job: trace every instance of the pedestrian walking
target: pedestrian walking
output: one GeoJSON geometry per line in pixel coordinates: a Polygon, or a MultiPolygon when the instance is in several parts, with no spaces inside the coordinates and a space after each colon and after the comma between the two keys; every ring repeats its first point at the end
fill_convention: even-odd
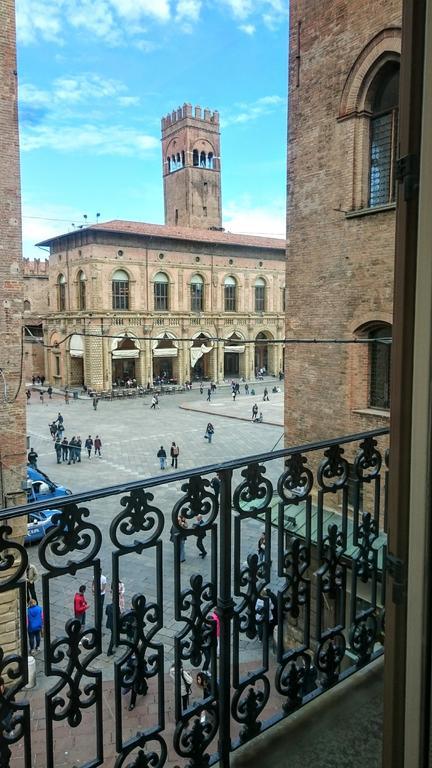
{"type": "Polygon", "coordinates": [[[245,383],[244,387],[245,391],[245,394],[248,395],[249,393],[249,387],[248,383],[245,383]]]}
{"type": "Polygon", "coordinates": [[[53,390],[50,384],[47,389],[48,396],[51,401],[52,397],[53,390]]]}
{"type": "Polygon", "coordinates": [[[35,386],[36,378],[35,376],[32,376],[32,385],[35,386]]]}
{"type": "Polygon", "coordinates": [[[99,455],[97,456],[101,457],[101,451],[102,443],[100,438],[97,434],[94,441],[94,456],[99,455]]]}
{"type": "Polygon", "coordinates": [[[33,448],[30,448],[30,450],[27,457],[28,463],[29,465],[35,469],[37,469],[37,463],[38,455],[33,448]]]}
{"type": "Polygon", "coordinates": [[[147,664],[145,658],[138,656],[134,653],[128,659],[125,665],[125,671],[126,673],[123,678],[123,690],[126,694],[130,689],[131,695],[128,711],[131,711],[135,708],[137,695],[146,695],[148,691],[147,674],[147,664]]]}
{"type": "Polygon", "coordinates": [[[98,406],[98,398],[95,394],[93,397],[93,407],[94,411],[96,411],[98,406]]]}
{"type": "Polygon", "coordinates": [[[173,443],[172,441],[171,450],[170,448],[171,463],[171,467],[177,469],[178,465],[179,448],[174,441],[173,443]]]}
{"type": "Polygon", "coordinates": [[[68,465],[72,464],[71,463],[75,464],[76,460],[76,439],[74,435],[70,440],[69,443],[69,456],[68,465]]]}
{"type": "Polygon", "coordinates": [[[112,602],[107,605],[105,609],[106,619],[106,628],[110,630],[110,638],[109,645],[107,651],[107,656],[113,655],[114,639],[113,628],[114,630],[113,613],[114,607],[112,602]]]}
{"type": "Polygon", "coordinates": [[[266,386],[264,389],[263,397],[263,401],[269,401],[268,390],[266,386]]]}
{"type": "Polygon", "coordinates": [[[206,428],[206,432],[205,433],[204,438],[207,439],[209,444],[212,442],[212,438],[214,433],[214,429],[213,425],[209,422],[206,428]]]}
{"type": "Polygon", "coordinates": [[[199,556],[204,559],[207,554],[203,541],[206,536],[205,523],[203,519],[201,514],[198,514],[195,523],[193,524],[193,528],[196,529],[196,537],[197,535],[196,544],[198,551],[199,549],[200,554],[199,556]]]}
{"type": "Polygon", "coordinates": [[[200,384],[200,388],[199,390],[201,395],[203,395],[203,386],[201,382],[200,384]]]}
{"type": "Polygon", "coordinates": [[[69,445],[67,437],[64,437],[61,443],[62,451],[62,458],[63,462],[64,462],[68,461],[69,445]]]}
{"type": "Polygon", "coordinates": [[[40,393],[40,401],[43,406],[44,403],[44,392],[41,388],[40,393]]]}
{"type": "Polygon", "coordinates": [[[59,464],[61,463],[62,447],[61,440],[59,436],[56,436],[54,446],[56,454],[57,462],[59,464]]]}
{"type": "Polygon", "coordinates": [[[161,470],[165,470],[166,466],[166,461],[167,455],[165,450],[162,445],[157,453],[157,457],[159,460],[160,464],[160,468],[161,470]]]}
{"type": "Polygon", "coordinates": [[[40,650],[41,636],[43,632],[43,612],[41,607],[37,603],[35,599],[31,599],[29,605],[27,612],[27,626],[29,641],[29,650],[32,655],[40,650]]]}
{"type": "Polygon", "coordinates": [[[45,380],[45,376],[40,376],[40,381],[43,387],[45,380]]]}
{"type": "Polygon", "coordinates": [[[76,441],[76,458],[78,463],[82,463],[81,462],[82,441],[80,437],[81,436],[77,436],[76,441]]]}
{"type": "Polygon", "coordinates": [[[212,392],[211,388],[208,388],[207,391],[207,399],[206,399],[209,403],[211,400],[211,396],[212,392]]]}
{"type": "Polygon", "coordinates": [[[265,531],[263,531],[258,541],[257,548],[259,561],[261,562],[263,561],[265,557],[266,545],[266,540],[265,531]]]}
{"type": "Polygon", "coordinates": [[[258,407],[257,403],[255,403],[252,408],[252,421],[255,421],[257,417],[258,413],[258,407]]]}
{"type": "MultiPolygon", "coordinates": [[[[124,612],[125,608],[125,586],[123,582],[119,580],[118,585],[118,604],[120,613],[124,612]]],[[[113,586],[111,583],[111,595],[113,591],[113,586]]],[[[114,596],[112,596],[112,602],[114,602],[114,596]]]]}
{"type": "Polygon", "coordinates": [[[38,602],[35,587],[35,583],[39,576],[38,571],[35,565],[28,563],[26,570],[27,599],[28,603],[32,598],[37,604],[38,602]]]}
{"type": "Polygon", "coordinates": [[[236,399],[237,392],[234,388],[232,391],[232,399],[234,403],[236,399]]]}
{"type": "Polygon", "coordinates": [[[107,582],[107,578],[101,572],[99,585],[96,591],[95,580],[93,580],[92,585],[92,591],[94,595],[97,591],[97,598],[99,602],[100,609],[99,622],[100,622],[99,626],[101,626],[103,611],[104,604],[106,592],[107,582]]]}
{"type": "MultiPolygon", "coordinates": [[[[180,690],[182,701],[182,707],[185,711],[189,704],[189,699],[192,692],[192,686],[193,680],[191,674],[180,665],[180,690]]],[[[170,668],[169,674],[174,682],[176,678],[176,668],[174,662],[170,668]]]]}
{"type": "Polygon", "coordinates": [[[53,440],[55,440],[57,432],[57,427],[55,422],[53,422],[49,424],[49,428],[50,434],[53,440]]]}
{"type": "Polygon", "coordinates": [[[85,598],[86,587],[85,585],[81,585],[78,590],[75,594],[74,599],[74,613],[75,619],[78,619],[83,627],[85,626],[86,612],[88,610],[89,606],[85,598]]]}
{"type": "MultiPolygon", "coordinates": [[[[208,672],[204,669],[196,674],[196,683],[198,687],[202,690],[203,694],[203,698],[206,699],[211,695],[211,678],[208,672]]],[[[201,712],[201,716],[204,715],[204,721],[205,719],[205,711],[201,712]]],[[[200,721],[203,722],[203,720],[200,721]]]]}
{"type": "Polygon", "coordinates": [[[91,437],[91,435],[89,435],[85,442],[85,447],[87,451],[89,460],[91,457],[91,453],[93,446],[93,441],[91,437]]]}
{"type": "Polygon", "coordinates": [[[31,390],[29,388],[27,389],[26,390],[27,403],[29,406],[31,398],[32,394],[31,390]]]}
{"type": "Polygon", "coordinates": [[[61,413],[59,412],[57,417],[56,422],[59,426],[64,424],[64,419],[61,413]]]}
{"type": "Polygon", "coordinates": [[[153,395],[152,397],[150,409],[152,409],[156,410],[156,407],[158,407],[158,399],[157,395],[153,395]]]}

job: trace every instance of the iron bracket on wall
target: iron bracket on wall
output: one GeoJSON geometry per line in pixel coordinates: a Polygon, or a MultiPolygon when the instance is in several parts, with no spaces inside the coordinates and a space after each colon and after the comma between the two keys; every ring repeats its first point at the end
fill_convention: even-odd
{"type": "Polygon", "coordinates": [[[400,605],[403,601],[404,595],[406,591],[407,578],[406,573],[406,566],[403,560],[389,553],[388,552],[386,559],[386,568],[387,574],[393,579],[392,600],[396,605],[400,605]]]}
{"type": "Polygon", "coordinates": [[[419,159],[417,155],[413,154],[408,154],[398,159],[396,166],[396,177],[397,181],[404,184],[404,200],[407,201],[412,200],[418,192],[419,184],[419,159]]]}

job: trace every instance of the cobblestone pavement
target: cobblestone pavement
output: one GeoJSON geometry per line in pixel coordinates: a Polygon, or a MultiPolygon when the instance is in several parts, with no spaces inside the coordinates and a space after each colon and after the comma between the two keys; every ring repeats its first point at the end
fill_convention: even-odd
{"type": "MultiPolygon", "coordinates": [[[[198,387],[189,392],[160,396],[160,408],[152,411],[147,397],[115,401],[101,401],[97,410],[93,410],[91,398],[72,399],[68,405],[56,394],[42,405],[36,392],[28,407],[28,432],[31,444],[38,454],[38,466],[54,480],[77,492],[162,474],[155,454],[162,443],[168,452],[173,439],[180,447],[179,469],[191,468],[271,450],[275,444],[282,448],[282,394],[272,395],[270,403],[262,403],[264,386],[274,386],[272,381],[255,385],[256,396],[241,394],[233,403],[229,387],[218,389],[210,404],[206,402],[206,389],[201,397],[198,387]],[[102,440],[102,457],[88,456],[83,449],[81,464],[58,464],[48,426],[59,411],[65,416],[65,436],[81,435],[83,443],[89,433],[94,438],[98,434],[102,440]],[[256,401],[271,412],[271,423],[253,424],[250,419],[252,405],[256,401]],[[210,446],[204,438],[205,426],[210,419],[216,431],[210,446]]],[[[165,515],[163,566],[164,626],[156,641],[164,644],[165,674],[173,659],[174,636],[183,625],[174,620],[174,590],[172,548],[168,540],[173,505],[182,494],[180,482],[174,480],[166,485],[154,488],[154,503],[165,515]]],[[[51,637],[63,634],[66,620],[72,616],[73,596],[80,583],[87,583],[87,595],[91,596],[92,573],[90,569],[71,576],[57,577],[50,582],[51,637]]],[[[130,555],[122,558],[120,575],[126,586],[126,607],[134,593],[144,592],[148,600],[156,599],[156,588],[154,550],[146,550],[140,556],[130,555]]],[[[62,723],[56,726],[56,767],[79,765],[85,758],[85,744],[90,748],[94,740],[94,727],[86,721],[71,737],[61,734],[69,729],[62,723]]],[[[33,726],[36,736],[34,766],[43,767],[44,694],[59,678],[45,678],[43,666],[43,640],[42,649],[36,658],[37,687],[28,693],[35,712],[33,726]]],[[[102,531],[103,541],[101,556],[102,572],[111,580],[111,546],[108,533],[111,520],[121,509],[120,496],[90,503],[90,520],[102,531]]],[[[102,656],[95,661],[92,668],[102,670],[104,691],[104,715],[110,736],[110,747],[106,754],[114,754],[112,731],[113,709],[112,700],[114,661],[121,657],[120,650],[110,659],[106,655],[108,632],[105,628],[102,656]]],[[[203,560],[199,558],[194,536],[186,542],[186,561],[181,567],[182,587],[188,586],[192,574],[201,573],[205,579],[210,573],[211,547],[208,535],[205,541],[210,556],[203,560]]],[[[152,693],[144,698],[138,697],[137,709],[131,714],[124,707],[125,727],[135,733],[143,715],[156,715],[156,700],[152,693]]],[[[245,673],[261,664],[263,651],[258,640],[242,640],[240,646],[241,667],[245,673]]],[[[255,552],[263,523],[249,518],[242,527],[241,558],[245,560],[249,552],[255,552]]],[[[172,681],[166,677],[168,738],[173,729],[172,681]]],[[[282,460],[276,460],[267,468],[267,475],[275,480],[282,470],[282,460]]],[[[29,551],[30,560],[40,568],[37,546],[29,551]]],[[[94,614],[92,607],[88,613],[87,625],[93,624],[94,614]]],[[[269,701],[267,717],[274,711],[276,704],[269,701]]],[[[168,766],[182,764],[181,760],[170,758],[168,766]]],[[[104,765],[114,765],[113,759],[107,757],[104,765]]],[[[242,481],[238,471],[232,483],[242,481]]],[[[167,480],[173,471],[170,466],[166,471],[167,480]]],[[[35,585],[41,596],[41,580],[35,585]]]]}

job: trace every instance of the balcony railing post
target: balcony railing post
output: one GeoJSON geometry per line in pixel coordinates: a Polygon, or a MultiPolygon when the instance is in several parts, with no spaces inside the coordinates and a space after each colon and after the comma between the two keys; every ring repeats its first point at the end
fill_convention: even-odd
{"type": "Polygon", "coordinates": [[[232,470],[225,470],[220,473],[221,483],[220,494],[219,529],[219,593],[216,611],[220,621],[220,629],[219,646],[220,650],[219,665],[219,755],[221,768],[229,768],[231,744],[230,736],[231,660],[231,622],[233,614],[234,602],[232,598],[231,579],[231,495],[232,470]]]}

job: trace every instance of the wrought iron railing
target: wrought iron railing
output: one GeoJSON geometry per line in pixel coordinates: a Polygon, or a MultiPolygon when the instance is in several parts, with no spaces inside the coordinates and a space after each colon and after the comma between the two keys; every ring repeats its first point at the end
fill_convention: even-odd
{"type": "Polygon", "coordinates": [[[379,430],[171,474],[66,497],[53,527],[38,546],[45,628],[43,643],[43,673],[39,672],[37,689],[23,691],[28,679],[25,576],[29,552],[13,535],[13,521],[35,510],[58,507],[61,499],[4,510],[0,513],[0,592],[16,595],[19,621],[16,652],[6,654],[0,649],[0,673],[6,684],[0,692],[0,765],[46,766],[69,765],[159,766],[180,764],[198,768],[218,761],[226,768],[234,750],[383,653],[384,624],[386,464],[387,430],[379,430]],[[117,649],[112,662],[103,654],[105,621],[102,601],[89,590],[87,626],[63,607],[79,583],[99,582],[103,564],[111,561],[113,608],[113,642],[117,649]],[[188,692],[189,676],[205,668],[204,687],[188,692]],[[118,583],[126,581],[129,600],[123,610],[118,583]],[[113,726],[109,725],[103,706],[108,689],[113,726]],[[137,701],[133,723],[124,693],[137,701]],[[266,533],[259,552],[257,542],[266,533]],[[41,721],[45,733],[41,748],[41,721]]]}

